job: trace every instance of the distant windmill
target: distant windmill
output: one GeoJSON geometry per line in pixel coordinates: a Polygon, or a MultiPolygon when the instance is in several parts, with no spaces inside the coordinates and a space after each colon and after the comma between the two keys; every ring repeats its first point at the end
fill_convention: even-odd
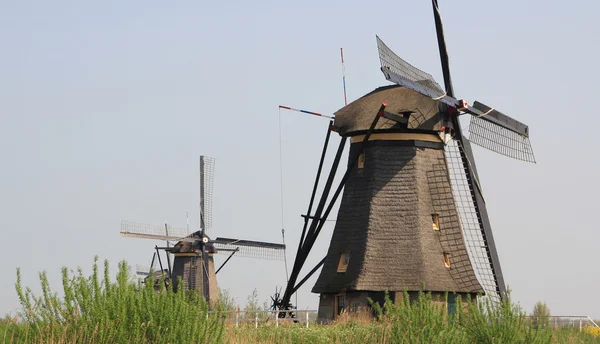
{"type": "MultiPolygon", "coordinates": [[[[529,139],[529,127],[479,102],[470,107],[466,101],[455,98],[451,82],[448,58],[437,0],[432,0],[445,87],[441,88],[430,75],[409,64],[394,53],[377,37],[381,69],[386,79],[396,85],[380,87],[335,112],[333,128],[342,138],[320,200],[313,214],[311,198],[293,268],[282,298],[275,301],[280,308],[289,309],[291,297],[322,265],[321,271],[312,291],[320,294],[319,319],[326,321],[333,319],[345,308],[368,307],[369,301],[382,302],[386,291],[393,298],[402,298],[406,290],[412,299],[421,289],[440,296],[447,292],[474,296],[483,293],[494,301],[504,297],[506,289],[476,168],[470,142],[507,156],[529,162],[535,162],[529,139]],[[325,222],[342,190],[343,194],[327,255],[298,283],[299,274],[325,222]],[[329,195],[345,144],[349,138],[351,142],[347,169],[330,200],[329,195]],[[470,117],[470,141],[463,134],[459,120],[462,115],[470,117]]],[[[314,197],[325,153],[325,144],[313,192],[314,197]]],[[[448,300],[449,311],[455,307],[454,294],[448,300]]]]}
{"type": "Polygon", "coordinates": [[[219,237],[212,239],[207,235],[207,230],[212,228],[212,194],[215,162],[213,158],[200,156],[200,230],[190,234],[189,229],[175,228],[142,224],[122,220],[120,232],[122,236],[127,237],[173,241],[178,241],[173,247],[157,247],[153,259],[153,263],[157,255],[159,249],[165,250],[168,258],[171,253],[175,256],[172,268],[165,269],[161,267],[161,271],[166,270],[173,284],[173,290],[196,290],[210,302],[218,300],[218,291],[216,275],[233,256],[278,260],[284,260],[285,250],[285,245],[281,244],[219,237]],[[215,271],[213,254],[227,253],[230,257],[215,271]],[[183,282],[183,286],[178,286],[178,278],[183,282]]]}

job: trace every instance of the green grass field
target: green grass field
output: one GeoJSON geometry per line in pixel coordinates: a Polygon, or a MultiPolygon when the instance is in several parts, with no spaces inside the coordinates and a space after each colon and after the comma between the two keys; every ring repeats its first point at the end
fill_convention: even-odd
{"type": "Polygon", "coordinates": [[[332,325],[312,325],[307,329],[304,324],[286,323],[276,327],[273,321],[260,323],[256,329],[253,323],[241,323],[239,327],[225,322],[225,314],[220,312],[228,307],[226,303],[218,306],[209,315],[206,302],[194,294],[174,293],[167,289],[160,292],[133,279],[125,262],[119,264],[116,280],[110,280],[107,261],[101,277],[96,260],[92,276],[84,276],[80,269],[74,273],[64,267],[62,271],[63,297],[51,290],[45,273],[40,273],[41,295],[33,295],[30,289],[21,285],[20,272],[17,272],[16,292],[23,307],[19,315],[0,320],[0,337],[3,343],[264,343],[521,343],[600,343],[600,331],[589,327],[580,332],[578,328],[554,329],[545,321],[539,321],[534,325],[522,309],[508,300],[499,305],[463,300],[456,314],[447,314],[446,309],[433,301],[430,294],[421,294],[417,301],[387,302],[382,308],[374,307],[378,316],[374,318],[366,310],[343,315],[332,325]]]}

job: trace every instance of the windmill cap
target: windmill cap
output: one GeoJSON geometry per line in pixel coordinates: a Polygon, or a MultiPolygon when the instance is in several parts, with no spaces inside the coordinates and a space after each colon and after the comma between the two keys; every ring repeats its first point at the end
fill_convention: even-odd
{"type": "MultiPolygon", "coordinates": [[[[351,103],[335,112],[335,119],[334,126],[336,131],[343,136],[351,136],[363,134],[370,126],[377,112],[383,103],[387,104],[385,110],[386,112],[394,114],[404,114],[408,112],[412,112],[409,118],[408,129],[436,132],[440,130],[442,123],[438,107],[438,102],[409,89],[396,85],[391,85],[378,88],[351,103]]],[[[386,120],[380,120],[377,126],[377,131],[398,131],[399,127],[397,122],[386,120]]]]}

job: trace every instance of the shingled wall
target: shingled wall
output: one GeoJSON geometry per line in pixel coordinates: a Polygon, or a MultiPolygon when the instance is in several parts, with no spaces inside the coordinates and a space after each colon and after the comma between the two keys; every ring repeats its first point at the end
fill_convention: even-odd
{"type": "MultiPolygon", "coordinates": [[[[345,187],[332,239],[322,271],[312,291],[316,293],[337,293],[343,291],[384,291],[421,290],[472,293],[482,292],[469,261],[452,196],[450,189],[440,189],[443,183],[449,188],[450,184],[444,161],[443,149],[422,148],[397,144],[392,141],[370,141],[365,149],[365,168],[354,169],[345,187]],[[350,253],[350,259],[346,272],[337,273],[341,253],[350,253]],[[440,216],[440,231],[432,230],[432,216],[435,212],[440,216]],[[443,252],[450,253],[451,267],[445,268],[443,252]]],[[[353,143],[350,154],[355,154],[361,143],[353,143]]]]}
{"type": "MultiPolygon", "coordinates": [[[[203,270],[201,258],[194,254],[184,253],[176,253],[173,265],[172,274],[172,281],[175,292],[179,289],[178,277],[182,278],[183,290],[195,290],[201,295],[203,295],[203,270]]],[[[209,297],[211,305],[219,301],[219,297],[218,288],[213,257],[209,254],[208,264],[209,288],[209,297]]]]}

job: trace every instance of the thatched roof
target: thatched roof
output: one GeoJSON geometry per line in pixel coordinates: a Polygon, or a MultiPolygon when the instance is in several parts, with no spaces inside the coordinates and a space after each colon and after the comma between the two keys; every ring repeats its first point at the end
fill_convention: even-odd
{"type": "MultiPolygon", "coordinates": [[[[340,135],[345,136],[368,129],[383,101],[387,103],[386,111],[394,114],[398,114],[404,111],[414,111],[409,120],[408,128],[422,130],[433,130],[438,131],[441,127],[441,122],[438,113],[438,102],[431,99],[409,89],[394,85],[379,88],[351,103],[336,112],[334,126],[340,135]]],[[[378,124],[377,129],[383,131],[397,131],[393,129],[398,127],[397,123],[389,120],[382,119],[378,124]]]]}

